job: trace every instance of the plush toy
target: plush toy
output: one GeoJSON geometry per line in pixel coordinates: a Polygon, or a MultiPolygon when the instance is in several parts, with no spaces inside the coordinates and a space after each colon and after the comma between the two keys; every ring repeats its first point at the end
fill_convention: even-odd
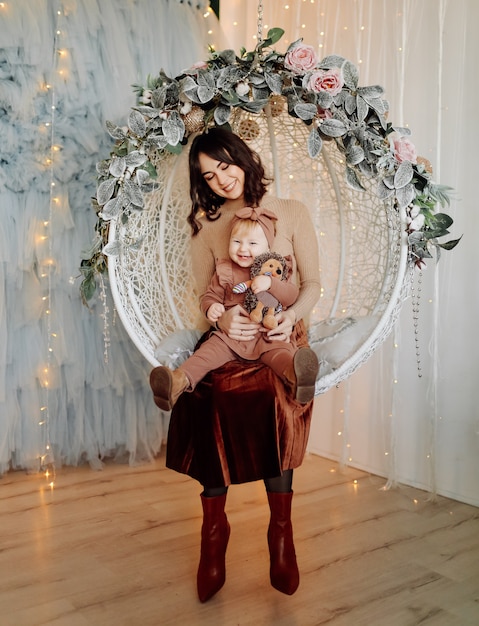
{"type": "Polygon", "coordinates": [[[276,328],[278,323],[274,315],[282,310],[282,305],[270,292],[265,291],[254,294],[251,288],[252,280],[257,276],[261,275],[274,276],[283,280],[287,280],[289,269],[286,259],[280,255],[274,252],[266,252],[256,257],[253,264],[250,269],[251,280],[235,285],[233,289],[233,293],[245,293],[244,307],[250,315],[251,320],[258,323],[262,323],[265,328],[270,329],[276,328]]]}

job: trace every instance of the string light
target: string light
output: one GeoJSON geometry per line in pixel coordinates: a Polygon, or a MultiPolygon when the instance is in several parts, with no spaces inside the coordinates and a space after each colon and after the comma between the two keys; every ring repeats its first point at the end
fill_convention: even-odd
{"type": "MultiPolygon", "coordinates": [[[[56,190],[55,167],[58,157],[61,152],[61,146],[55,140],[55,115],[57,110],[55,85],[54,81],[44,83],[42,88],[50,100],[50,118],[44,122],[43,127],[49,131],[49,152],[45,159],[45,163],[50,175],[48,219],[44,219],[41,223],[44,230],[37,238],[38,243],[48,243],[48,252],[42,254],[42,270],[40,275],[46,282],[46,295],[42,295],[42,300],[45,304],[44,312],[46,324],[47,349],[46,360],[40,379],[45,395],[45,403],[40,409],[41,416],[38,421],[38,425],[43,431],[43,437],[44,453],[40,455],[40,469],[44,472],[44,476],[50,489],[54,489],[56,472],[52,447],[50,439],[50,391],[53,387],[54,355],[54,342],[58,335],[52,328],[53,321],[51,312],[52,296],[52,275],[56,266],[56,262],[54,258],[52,228],[54,221],[54,211],[61,206],[61,197],[56,190]]],[[[64,12],[59,8],[57,12],[57,21],[53,43],[53,55],[52,78],[56,75],[67,76],[66,60],[69,56],[67,49],[59,47],[59,39],[64,34],[59,25],[64,12]]]]}

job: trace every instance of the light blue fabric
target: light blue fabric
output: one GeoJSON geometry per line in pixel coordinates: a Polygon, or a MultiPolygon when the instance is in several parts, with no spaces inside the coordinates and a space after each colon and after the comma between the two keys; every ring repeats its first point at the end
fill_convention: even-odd
{"type": "Polygon", "coordinates": [[[145,82],[147,74],[156,74],[161,67],[172,76],[207,55],[206,28],[202,14],[205,2],[182,3],[165,0],[77,0],[70,2],[15,0],[3,14],[0,26],[0,326],[0,472],[13,468],[39,469],[47,442],[51,444],[56,464],[88,462],[99,468],[103,457],[113,455],[132,463],[153,458],[165,437],[165,419],[154,405],[148,383],[149,366],[129,339],[119,320],[114,321],[113,304],[108,294],[110,346],[107,363],[104,359],[104,320],[101,300],[94,301],[90,310],[81,304],[79,293],[81,252],[91,244],[95,217],[89,201],[95,193],[95,163],[109,154],[112,142],[105,129],[106,119],[123,125],[135,100],[131,84],[145,82]],[[51,144],[52,92],[41,87],[47,82],[53,85],[55,102],[53,136],[61,152],[53,170],[54,196],[61,200],[51,206],[49,157],[51,144]],[[53,45],[58,28],[58,48],[68,51],[65,79],[56,74],[61,64],[53,45]],[[50,366],[50,385],[48,391],[41,383],[46,363],[50,366]],[[45,260],[50,257],[54,260],[49,273],[45,260]]]}

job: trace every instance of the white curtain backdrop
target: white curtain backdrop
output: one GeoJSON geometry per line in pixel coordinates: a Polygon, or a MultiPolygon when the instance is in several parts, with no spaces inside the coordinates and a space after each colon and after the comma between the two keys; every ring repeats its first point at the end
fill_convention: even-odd
{"type": "MultiPolygon", "coordinates": [[[[149,367],[121,328],[108,295],[86,309],[79,300],[79,264],[92,236],[95,219],[89,200],[95,192],[95,162],[108,155],[112,141],[105,131],[105,120],[123,124],[134,101],[131,83],[144,83],[147,74],[156,75],[162,66],[170,75],[208,56],[207,46],[253,49],[257,30],[257,0],[222,0],[221,9],[222,43],[213,14],[206,16],[206,2],[167,0],[12,0],[0,4],[0,344],[0,469],[45,467],[49,462],[75,464],[85,460],[100,468],[102,457],[113,454],[132,463],[154,457],[165,436],[165,423],[152,401],[147,381],[149,367]]],[[[455,220],[452,238],[465,234],[456,250],[443,253],[438,265],[431,260],[415,290],[420,297],[418,332],[422,378],[418,377],[412,306],[406,302],[394,336],[347,382],[316,399],[309,451],[385,476],[385,487],[403,482],[479,506],[479,417],[475,392],[479,371],[476,325],[479,314],[479,294],[474,239],[479,223],[474,197],[478,138],[476,120],[479,3],[469,0],[264,0],[263,30],[279,25],[287,32],[276,48],[282,50],[300,36],[323,56],[336,52],[359,65],[361,85],[380,84],[386,88],[392,122],[410,127],[418,153],[432,161],[436,180],[456,189],[449,212],[455,220]]]]}
{"type": "Polygon", "coordinates": [[[173,75],[208,55],[208,43],[217,44],[218,26],[215,16],[207,11],[208,2],[201,0],[6,0],[0,7],[0,473],[12,467],[32,469],[86,461],[99,468],[103,457],[113,455],[131,463],[153,458],[166,435],[163,419],[153,402],[148,383],[149,368],[116,320],[109,297],[92,303],[91,311],[82,305],[79,294],[81,254],[92,242],[96,217],[90,201],[96,190],[95,162],[107,157],[113,144],[104,127],[107,120],[124,125],[135,99],[131,84],[144,83],[148,74],[157,75],[161,68],[173,75]]]}
{"type": "MultiPolygon", "coordinates": [[[[304,42],[314,46],[321,57],[334,52],[353,61],[360,70],[360,85],[381,84],[390,103],[390,121],[410,128],[418,153],[432,162],[436,181],[454,187],[455,191],[449,212],[455,221],[451,238],[465,234],[457,249],[443,253],[438,264],[431,260],[415,288],[421,302],[417,330],[422,378],[417,375],[415,332],[411,302],[406,302],[394,336],[347,382],[316,399],[313,425],[309,445],[310,451],[385,476],[385,487],[400,481],[479,506],[479,411],[477,405],[477,382],[479,378],[479,345],[476,328],[479,317],[479,284],[475,238],[479,228],[476,193],[478,132],[476,123],[478,94],[477,75],[479,4],[473,0],[263,0],[263,37],[270,27],[279,26],[287,32],[275,48],[284,51],[289,43],[302,37],[304,42]]],[[[230,47],[253,49],[257,39],[257,0],[232,0],[222,3],[221,23],[230,47]]]]}

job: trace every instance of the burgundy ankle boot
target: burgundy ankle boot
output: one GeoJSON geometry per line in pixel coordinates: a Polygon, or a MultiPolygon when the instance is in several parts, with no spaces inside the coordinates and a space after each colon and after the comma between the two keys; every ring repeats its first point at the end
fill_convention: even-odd
{"type": "Polygon", "coordinates": [[[204,603],[221,589],[225,581],[225,556],[230,533],[230,527],[224,510],[226,499],[226,493],[220,496],[206,497],[201,493],[201,498],[203,509],[203,521],[201,533],[201,554],[197,577],[197,588],[200,601],[204,603]]]}
{"type": "Polygon", "coordinates": [[[290,595],[294,594],[299,585],[299,574],[293,540],[291,518],[291,508],[293,492],[285,493],[267,492],[271,515],[268,531],[268,543],[270,554],[270,577],[272,586],[283,593],[290,595]]]}

